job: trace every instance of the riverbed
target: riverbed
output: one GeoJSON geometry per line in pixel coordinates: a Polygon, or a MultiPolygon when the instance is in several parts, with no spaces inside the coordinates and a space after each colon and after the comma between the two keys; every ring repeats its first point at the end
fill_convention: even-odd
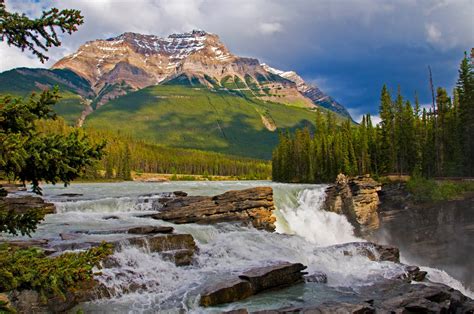
{"type": "MultiPolygon", "coordinates": [[[[273,309],[291,306],[312,305],[328,301],[358,302],[361,298],[357,294],[358,287],[368,286],[381,278],[393,278],[404,271],[400,265],[390,262],[376,262],[356,254],[349,255],[328,246],[362,240],[354,235],[353,228],[344,216],[321,210],[327,185],[282,184],[264,181],[220,182],[174,182],[152,183],[125,182],[121,183],[76,184],[66,187],[48,185],[44,187],[44,198],[56,204],[57,214],[48,215],[33,237],[61,241],[58,234],[92,230],[104,230],[143,225],[173,226],[178,233],[189,233],[194,237],[199,250],[192,265],[179,267],[155,254],[130,246],[114,254],[121,267],[103,269],[99,281],[114,291],[114,297],[81,304],[77,309],[95,313],[149,313],[164,312],[173,313],[181,311],[199,313],[218,312],[242,308],[250,310],[273,309]],[[201,225],[191,224],[177,225],[162,221],[136,217],[144,212],[156,210],[151,200],[169,196],[168,192],[183,191],[191,195],[215,195],[230,190],[244,189],[257,186],[271,186],[274,191],[276,226],[276,233],[270,233],[234,224],[201,225]],[[200,287],[205,283],[246,269],[270,264],[276,261],[298,262],[308,266],[307,273],[322,272],[327,274],[328,284],[312,283],[302,284],[282,290],[260,294],[243,301],[212,308],[203,308],[198,305],[200,287]],[[126,294],[127,287],[133,283],[138,286],[146,286],[146,290],[126,294]]],[[[428,279],[445,283],[472,297],[472,292],[467,290],[457,281],[442,270],[429,268],[428,279]]],[[[86,240],[107,239],[108,235],[91,234],[85,237],[86,240]]]]}

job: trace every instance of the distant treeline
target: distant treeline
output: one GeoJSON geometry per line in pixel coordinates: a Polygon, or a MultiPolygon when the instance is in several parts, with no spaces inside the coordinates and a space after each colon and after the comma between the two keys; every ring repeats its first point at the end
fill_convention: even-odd
{"type": "MultiPolygon", "coordinates": [[[[271,163],[268,161],[239,157],[230,156],[218,153],[208,152],[190,149],[185,149],[166,147],[135,139],[129,136],[87,128],[84,132],[95,142],[106,141],[105,156],[99,163],[87,169],[83,177],[91,179],[97,178],[131,180],[131,171],[149,173],[181,174],[219,176],[232,176],[241,179],[271,179],[271,163]]],[[[54,121],[42,122],[37,126],[44,132],[54,132],[67,133],[71,130],[61,118],[54,121]]]]}
{"type": "Polygon", "coordinates": [[[474,176],[474,74],[472,60],[466,56],[461,63],[457,85],[450,97],[445,89],[440,87],[436,90],[435,103],[429,108],[421,108],[417,96],[413,105],[401,95],[400,88],[394,100],[385,85],[382,89],[380,105],[380,123],[374,126],[369,115],[364,116],[360,124],[356,125],[349,120],[339,125],[335,124],[335,115],[319,113],[316,119],[316,130],[312,135],[308,129],[295,131],[295,134],[281,133],[279,143],[273,153],[272,166],[273,180],[283,182],[329,182],[334,180],[338,173],[353,175],[370,173],[376,175],[393,173],[404,174],[413,174],[426,177],[449,176],[474,176]]]}

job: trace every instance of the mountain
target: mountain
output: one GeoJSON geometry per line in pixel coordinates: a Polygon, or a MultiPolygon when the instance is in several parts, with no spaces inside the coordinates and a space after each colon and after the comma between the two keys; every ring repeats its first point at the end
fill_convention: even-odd
{"type": "Polygon", "coordinates": [[[21,68],[0,73],[0,94],[26,95],[32,91],[59,85],[63,98],[56,109],[70,123],[98,129],[108,129],[127,133],[132,136],[171,146],[202,149],[253,157],[270,158],[272,148],[277,140],[277,129],[293,129],[303,126],[312,126],[316,109],[335,111],[338,118],[351,118],[346,109],[316,87],[308,84],[294,72],[283,72],[262,64],[256,59],[236,56],[229,51],[217,35],[198,30],[187,33],[173,34],[165,38],[149,35],[126,33],[109,39],[89,41],[83,45],[74,53],[58,61],[50,70],[21,68]]]}
{"type": "Polygon", "coordinates": [[[351,117],[347,109],[336,101],[330,96],[321,91],[317,86],[308,84],[294,71],[284,71],[273,68],[265,64],[262,64],[263,68],[267,71],[276,75],[278,75],[286,79],[295,83],[298,91],[306,97],[310,99],[315,104],[337,113],[342,116],[350,118],[351,117]]]}

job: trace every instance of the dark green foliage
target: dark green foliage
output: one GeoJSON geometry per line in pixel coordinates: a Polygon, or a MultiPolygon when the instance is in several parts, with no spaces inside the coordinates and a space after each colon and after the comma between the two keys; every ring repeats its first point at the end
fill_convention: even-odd
{"type": "Polygon", "coordinates": [[[96,159],[100,159],[105,142],[93,146],[81,130],[76,130],[66,135],[46,134],[37,131],[35,123],[41,119],[55,119],[56,116],[52,109],[59,97],[57,90],[43,92],[39,95],[33,95],[27,100],[7,96],[0,101],[0,168],[3,176],[12,179],[18,179],[24,182],[32,182],[33,191],[40,194],[39,181],[50,182],[54,184],[60,181],[67,185],[70,181],[79,176],[86,166],[91,165],[96,159]]]}
{"type": "Polygon", "coordinates": [[[93,279],[94,272],[93,267],[100,267],[100,262],[106,257],[112,253],[112,246],[103,242],[99,247],[93,248],[83,252],[77,253],[65,253],[53,258],[47,258],[41,250],[36,248],[24,249],[20,249],[4,244],[0,245],[0,292],[4,292],[16,289],[31,289],[39,292],[45,302],[48,297],[58,296],[64,298],[67,291],[73,291],[80,288],[82,284],[93,279]]]}
{"type": "Polygon", "coordinates": [[[463,165],[470,176],[474,176],[474,96],[474,67],[472,57],[470,59],[465,52],[465,56],[461,63],[459,71],[459,77],[456,90],[459,101],[459,113],[461,136],[463,140],[462,142],[463,158],[463,165]]]}
{"type": "Polygon", "coordinates": [[[437,181],[416,176],[413,176],[407,183],[407,188],[413,196],[416,201],[422,202],[435,201],[452,200],[463,195],[466,192],[470,192],[474,191],[474,182],[464,181],[437,181]]]}
{"type": "Polygon", "coordinates": [[[83,17],[78,10],[70,10],[68,9],[60,11],[55,8],[43,12],[41,17],[33,20],[28,18],[25,14],[11,13],[7,11],[3,0],[0,3],[0,37],[2,41],[6,40],[8,45],[18,46],[23,52],[27,48],[43,62],[49,59],[44,53],[52,46],[58,47],[61,43],[54,28],[60,29],[63,33],[67,32],[69,35],[77,30],[77,26],[83,24],[83,17]]]}
{"type": "MultiPolygon", "coordinates": [[[[350,175],[371,173],[375,175],[390,174],[413,174],[426,177],[457,176],[474,176],[474,145],[473,141],[474,127],[474,83],[472,61],[466,57],[462,62],[457,87],[454,92],[452,102],[445,89],[438,87],[436,95],[436,108],[421,110],[416,96],[414,109],[409,101],[405,101],[399,89],[395,101],[391,100],[390,94],[386,86],[382,88],[380,104],[381,123],[374,128],[369,116],[364,117],[360,125],[356,126],[347,121],[338,126],[334,125],[334,116],[318,114],[316,118],[316,132],[311,139],[306,131],[296,131],[295,135],[281,134],[279,144],[273,152],[273,179],[277,181],[290,182],[331,182],[340,172],[350,175]]],[[[440,193],[439,199],[447,199],[454,191],[447,185],[440,189],[432,189],[440,193]]],[[[429,196],[434,199],[439,196],[429,196]]]]}
{"type": "MultiPolygon", "coordinates": [[[[106,131],[89,128],[85,130],[93,143],[99,143],[105,139],[108,145],[104,148],[105,154],[101,162],[88,167],[82,177],[86,179],[111,179],[130,180],[130,170],[141,173],[162,173],[171,174],[176,173],[190,175],[202,175],[206,173],[212,176],[231,176],[243,179],[269,179],[271,175],[271,165],[269,161],[227,155],[190,149],[183,149],[167,147],[136,139],[118,132],[106,131]]],[[[52,121],[44,121],[38,125],[39,129],[46,133],[68,134],[71,129],[60,119],[52,121]]]]}
{"type": "Polygon", "coordinates": [[[0,208],[0,233],[9,233],[13,235],[21,234],[22,236],[26,235],[30,236],[31,233],[35,231],[38,223],[43,219],[45,214],[41,211],[37,210],[30,210],[25,213],[19,214],[12,210],[8,210],[4,208],[0,208]]]}

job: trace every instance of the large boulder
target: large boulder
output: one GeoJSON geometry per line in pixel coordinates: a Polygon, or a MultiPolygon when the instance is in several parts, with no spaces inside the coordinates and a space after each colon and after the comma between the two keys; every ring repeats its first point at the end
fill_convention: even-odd
{"type": "Polygon", "coordinates": [[[225,303],[241,300],[249,297],[260,292],[272,289],[278,289],[305,281],[303,276],[307,273],[301,272],[307,267],[299,263],[280,262],[273,265],[250,269],[246,271],[237,277],[229,278],[207,286],[201,294],[200,303],[201,306],[212,306],[225,303]]]}
{"type": "Polygon", "coordinates": [[[342,250],[345,255],[350,255],[355,254],[367,256],[370,260],[375,261],[387,261],[396,263],[400,263],[400,252],[398,248],[390,245],[382,245],[370,242],[352,242],[331,246],[332,248],[336,248],[342,250]]]}
{"type": "Polygon", "coordinates": [[[344,214],[355,227],[365,229],[377,229],[379,226],[379,218],[377,213],[377,209],[380,202],[378,193],[381,189],[381,184],[373,179],[368,175],[350,178],[342,174],[338,174],[335,185],[331,185],[326,191],[325,209],[329,211],[335,212],[340,214],[344,214]]]}
{"type": "MultiPolygon", "coordinates": [[[[431,285],[415,284],[411,284],[401,280],[385,280],[369,286],[363,286],[357,289],[357,294],[360,301],[352,303],[338,301],[326,302],[312,306],[288,307],[272,310],[264,310],[251,313],[266,314],[299,313],[316,313],[320,314],[341,313],[366,314],[371,313],[474,313],[474,301],[463,295],[458,291],[445,285],[431,283],[431,285]]],[[[238,313],[248,313],[245,309],[241,309],[238,313]]]]}
{"type": "Polygon", "coordinates": [[[273,192],[271,187],[256,187],[243,190],[229,191],[225,193],[211,197],[205,196],[178,196],[167,201],[159,213],[146,215],[143,216],[172,222],[177,224],[192,223],[201,223],[205,224],[229,221],[236,221],[248,223],[256,228],[270,231],[274,231],[276,218],[272,214],[274,209],[273,192]]]}

